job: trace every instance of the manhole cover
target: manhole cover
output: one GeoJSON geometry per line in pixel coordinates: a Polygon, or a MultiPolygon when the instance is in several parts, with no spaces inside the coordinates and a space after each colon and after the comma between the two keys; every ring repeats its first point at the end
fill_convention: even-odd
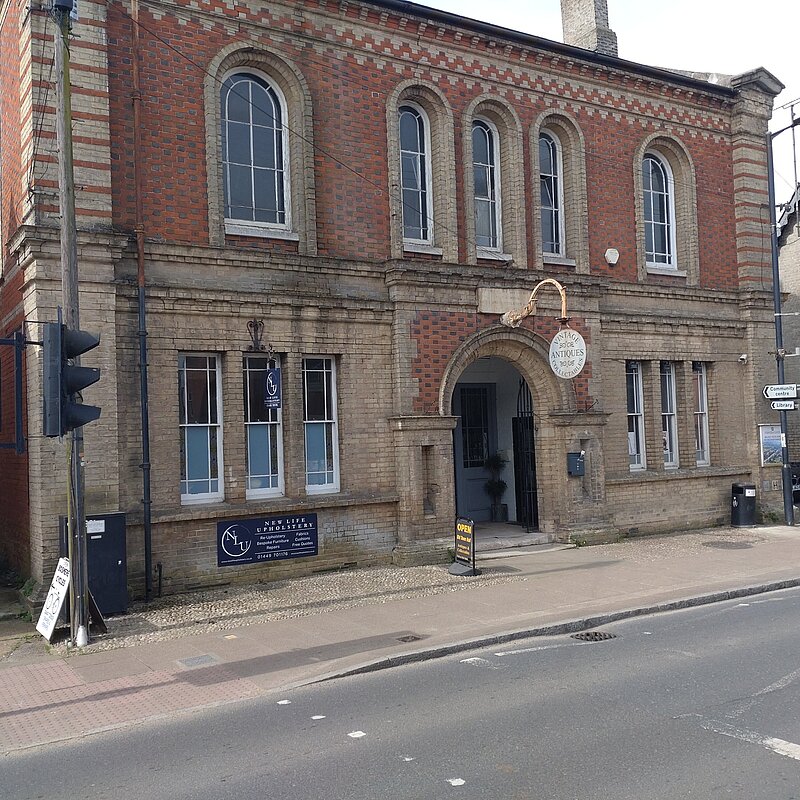
{"type": "Polygon", "coordinates": [[[398,641],[406,643],[411,642],[417,641],[421,639],[421,636],[412,634],[396,638],[398,641]]]}
{"type": "Polygon", "coordinates": [[[616,635],[600,631],[585,631],[574,634],[572,634],[570,638],[591,642],[603,641],[616,638],[616,635]]]}

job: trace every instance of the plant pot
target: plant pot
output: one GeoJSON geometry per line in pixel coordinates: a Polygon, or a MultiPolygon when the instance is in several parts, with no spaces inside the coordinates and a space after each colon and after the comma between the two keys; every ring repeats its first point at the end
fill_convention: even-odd
{"type": "Polygon", "coordinates": [[[504,503],[499,503],[490,505],[490,518],[491,522],[508,522],[508,506],[504,503]]]}

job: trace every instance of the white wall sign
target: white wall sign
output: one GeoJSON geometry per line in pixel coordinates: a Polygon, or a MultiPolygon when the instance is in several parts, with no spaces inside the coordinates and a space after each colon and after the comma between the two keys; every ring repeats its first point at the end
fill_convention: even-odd
{"type": "Polygon", "coordinates": [[[52,635],[70,584],[70,563],[68,558],[60,558],[45,602],[36,627],[37,631],[49,641],[52,635]]]}
{"type": "Polygon", "coordinates": [[[585,341],[580,333],[570,328],[562,328],[554,337],[551,343],[549,353],[550,366],[555,375],[563,379],[570,379],[576,377],[581,371],[585,364],[587,351],[585,341]]]}

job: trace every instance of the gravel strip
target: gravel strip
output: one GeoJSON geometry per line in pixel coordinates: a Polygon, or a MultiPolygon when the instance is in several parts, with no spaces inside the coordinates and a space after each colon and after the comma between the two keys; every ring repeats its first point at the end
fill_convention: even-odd
{"type": "MultiPolygon", "coordinates": [[[[459,591],[476,586],[488,586],[526,579],[500,566],[482,567],[482,575],[462,577],[449,575],[448,565],[392,567],[351,570],[266,583],[206,590],[154,599],[150,604],[134,603],[128,613],[107,619],[109,634],[93,635],[90,643],[80,651],[84,654],[241,627],[271,621],[324,613],[329,611],[383,603],[393,600],[428,596],[459,591]]],[[[53,644],[53,650],[61,654],[67,654],[68,642],[53,644]]]]}

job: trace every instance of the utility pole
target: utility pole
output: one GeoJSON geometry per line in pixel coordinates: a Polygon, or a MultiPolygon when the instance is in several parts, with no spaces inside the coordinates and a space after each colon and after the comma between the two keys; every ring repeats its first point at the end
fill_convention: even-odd
{"type": "MultiPolygon", "coordinates": [[[[771,256],[773,287],[774,321],[775,329],[777,373],[778,383],[785,383],[784,362],[786,354],[783,343],[780,278],[778,250],[773,153],[773,140],[780,134],[800,124],[800,119],[793,120],[792,124],[773,133],[767,133],[766,142],[767,150],[768,192],[771,238],[771,256]]],[[[787,411],[781,410],[779,414],[781,437],[782,465],[782,482],[785,523],[789,526],[794,526],[794,512],[791,468],[789,460],[787,436],[788,432],[787,411]]]]}
{"type": "MultiPolygon", "coordinates": [[[[73,157],[69,41],[73,0],[53,0],[52,14],[58,29],[55,41],[57,129],[61,231],[62,299],[66,328],[79,331],[79,309],[77,243],[73,157]]],[[[69,467],[68,544],[71,573],[71,632],[73,643],[78,647],[84,647],[88,642],[88,572],[84,494],[84,448],[82,427],[78,426],[69,433],[68,455],[69,467]]]]}

